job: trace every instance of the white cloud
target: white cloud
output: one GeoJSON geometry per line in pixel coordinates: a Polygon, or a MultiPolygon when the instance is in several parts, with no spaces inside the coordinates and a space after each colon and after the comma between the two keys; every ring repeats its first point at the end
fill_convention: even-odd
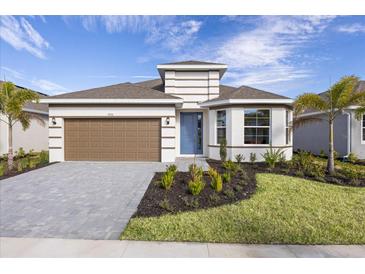
{"type": "Polygon", "coordinates": [[[311,70],[300,67],[297,57],[298,51],[325,29],[334,18],[331,16],[265,16],[256,21],[253,29],[243,31],[222,43],[215,49],[207,49],[211,52],[215,52],[214,60],[218,62],[227,63],[230,69],[230,73],[227,73],[226,78],[230,79],[231,83],[238,85],[249,84],[264,84],[290,81],[301,78],[309,77],[311,74],[311,70]]]}
{"type": "Polygon", "coordinates": [[[355,24],[339,26],[337,29],[337,31],[347,33],[365,33],[365,24],[363,24],[355,23],[355,24]]]}
{"type": "Polygon", "coordinates": [[[25,79],[24,74],[20,72],[10,68],[2,66],[1,68],[2,74],[1,72],[2,81],[5,77],[5,80],[17,79],[23,80],[25,79]],[[10,76],[10,79],[9,78],[10,76]]]}
{"type": "Polygon", "coordinates": [[[17,50],[25,50],[38,58],[45,59],[44,49],[45,50],[50,48],[49,43],[37,32],[27,20],[23,17],[19,20],[13,16],[1,16],[0,33],[1,38],[12,46],[17,50]]]}
{"type": "Polygon", "coordinates": [[[63,93],[68,91],[68,89],[60,85],[55,83],[48,80],[40,79],[35,79],[31,81],[31,82],[34,86],[38,88],[42,91],[44,91],[53,95],[63,93]]]}
{"type": "MultiPolygon", "coordinates": [[[[132,33],[145,33],[145,43],[154,44],[160,43],[162,47],[171,51],[176,52],[180,50],[185,46],[191,43],[195,38],[201,27],[202,22],[194,20],[182,20],[177,17],[171,16],[81,16],[81,25],[88,31],[94,31],[99,27],[105,28],[108,33],[131,32],[132,33]]],[[[64,20],[68,23],[68,18],[64,20]]]]}
{"type": "Polygon", "coordinates": [[[147,75],[134,75],[136,76],[132,76],[132,78],[143,79],[151,79],[158,78],[157,76],[147,75]]]}

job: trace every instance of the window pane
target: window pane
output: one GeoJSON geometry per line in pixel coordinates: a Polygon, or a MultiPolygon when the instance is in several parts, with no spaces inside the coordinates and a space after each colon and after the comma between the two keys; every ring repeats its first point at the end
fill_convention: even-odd
{"type": "Polygon", "coordinates": [[[269,144],[269,136],[257,136],[257,144],[269,144]]]}
{"type": "Polygon", "coordinates": [[[251,117],[249,118],[245,118],[244,124],[246,125],[244,126],[257,126],[257,122],[256,118],[251,118],[251,117]]]}
{"type": "Polygon", "coordinates": [[[365,141],[365,128],[362,129],[363,133],[363,141],[365,141]]]}
{"type": "Polygon", "coordinates": [[[365,127],[365,113],[363,116],[363,121],[362,119],[363,123],[363,127],[365,127]]]}
{"type": "Polygon", "coordinates": [[[226,111],[217,111],[217,127],[225,127],[226,125],[226,111]]]}
{"type": "Polygon", "coordinates": [[[256,132],[256,128],[246,128],[244,129],[245,135],[256,135],[257,133],[256,132]]]}
{"type": "Polygon", "coordinates": [[[257,126],[270,126],[270,119],[268,118],[259,118],[257,122],[257,126]]]}
{"type": "Polygon", "coordinates": [[[270,110],[264,110],[260,109],[262,110],[257,110],[257,116],[260,117],[268,117],[266,118],[270,117],[270,110]]]}
{"type": "Polygon", "coordinates": [[[222,141],[226,139],[226,129],[224,128],[218,128],[217,131],[217,144],[220,144],[222,141]]]}
{"type": "Polygon", "coordinates": [[[256,118],[257,109],[245,109],[244,113],[245,115],[245,117],[252,117],[256,118]]]}
{"type": "Polygon", "coordinates": [[[269,128],[257,128],[257,135],[265,135],[269,136],[269,128]]]}
{"type": "Polygon", "coordinates": [[[256,144],[256,136],[246,135],[245,136],[245,142],[243,143],[248,144],[256,144]]]}

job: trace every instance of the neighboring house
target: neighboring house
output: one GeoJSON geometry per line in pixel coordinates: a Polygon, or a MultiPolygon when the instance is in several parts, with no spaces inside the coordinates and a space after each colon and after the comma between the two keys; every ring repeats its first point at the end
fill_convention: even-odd
{"type": "MultiPolygon", "coordinates": [[[[38,121],[32,120],[29,128],[24,131],[19,121],[13,127],[13,151],[16,152],[21,147],[27,152],[32,149],[35,151],[48,150],[48,108],[47,104],[33,103],[27,103],[24,107],[24,111],[28,112],[35,113],[41,116],[45,123],[45,125],[41,125],[38,121]]],[[[0,120],[0,156],[8,153],[8,125],[4,122],[0,120]]],[[[46,98],[47,95],[37,92],[41,98],[46,98]]],[[[5,120],[5,118],[0,113],[1,119],[5,120]]],[[[24,87],[16,86],[16,88],[22,89],[24,87]]],[[[0,86],[4,83],[0,80],[0,86]]]]}
{"type": "Polygon", "coordinates": [[[251,153],[256,153],[257,159],[261,161],[262,155],[271,145],[275,148],[282,148],[288,160],[292,155],[291,131],[289,127],[291,118],[292,99],[271,93],[244,86],[236,88],[219,84],[228,66],[223,64],[193,61],[181,62],[158,65],[157,68],[161,78],[137,83],[124,83],[49,97],[40,101],[49,104],[49,121],[50,161],[77,161],[81,160],[100,161],[152,161],[173,162],[176,158],[195,155],[219,159],[219,143],[226,137],[228,157],[233,159],[236,154],[243,154],[248,161],[251,153]]]}
{"type": "MultiPolygon", "coordinates": [[[[361,120],[357,120],[355,117],[354,111],[358,106],[352,106],[335,118],[334,129],[334,150],[342,157],[346,156],[351,152],[356,154],[361,159],[365,159],[365,116],[363,115],[361,120]]],[[[318,122],[312,122],[295,129],[294,132],[294,149],[297,150],[299,149],[309,151],[318,155],[323,151],[327,155],[329,140],[329,127],[327,121],[322,121],[318,122]]],[[[308,112],[302,115],[318,117],[325,119],[326,117],[323,113],[313,112],[308,112]]],[[[357,91],[365,91],[365,81],[360,81],[357,91]]],[[[326,93],[322,93],[319,95],[323,95],[326,93]]]]}

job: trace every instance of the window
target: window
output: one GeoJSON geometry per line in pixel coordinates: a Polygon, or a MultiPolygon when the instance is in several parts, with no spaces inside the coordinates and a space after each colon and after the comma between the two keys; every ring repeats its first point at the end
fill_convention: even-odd
{"type": "Polygon", "coordinates": [[[365,113],[362,118],[362,142],[365,142],[365,113]]]}
{"type": "Polygon", "coordinates": [[[244,109],[244,144],[270,144],[270,109],[244,109]]]}
{"type": "Polygon", "coordinates": [[[224,110],[220,111],[217,111],[217,144],[219,144],[224,140],[226,139],[226,111],[224,110]]]}
{"type": "Polygon", "coordinates": [[[286,143],[288,146],[291,142],[291,131],[289,123],[290,121],[290,113],[287,109],[286,112],[286,143]]]}

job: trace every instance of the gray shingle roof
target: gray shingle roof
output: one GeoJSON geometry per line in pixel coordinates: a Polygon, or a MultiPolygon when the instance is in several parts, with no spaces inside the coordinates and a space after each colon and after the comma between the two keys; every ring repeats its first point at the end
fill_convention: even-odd
{"type": "Polygon", "coordinates": [[[222,85],[220,88],[220,93],[219,97],[215,98],[206,102],[211,102],[230,99],[289,99],[291,98],[287,97],[273,93],[246,86],[242,86],[238,88],[231,87],[229,86],[225,86],[222,90],[222,85]]]}
{"type": "Polygon", "coordinates": [[[187,61],[176,62],[161,64],[162,65],[224,65],[226,64],[220,63],[208,62],[193,60],[189,60],[187,61]]]}
{"type": "Polygon", "coordinates": [[[142,85],[129,83],[121,83],[119,84],[79,91],[67,93],[49,97],[51,99],[162,99],[181,99],[162,92],[142,85]]]}
{"type": "MultiPolygon", "coordinates": [[[[24,109],[39,111],[44,112],[48,112],[48,104],[40,103],[27,103],[24,105],[24,109]]],[[[32,90],[38,94],[40,98],[48,98],[48,96],[46,94],[32,90]]],[[[25,87],[20,86],[16,85],[14,86],[18,89],[25,89],[25,87]]],[[[0,79],[0,89],[4,81],[1,81],[0,79]]]]}

